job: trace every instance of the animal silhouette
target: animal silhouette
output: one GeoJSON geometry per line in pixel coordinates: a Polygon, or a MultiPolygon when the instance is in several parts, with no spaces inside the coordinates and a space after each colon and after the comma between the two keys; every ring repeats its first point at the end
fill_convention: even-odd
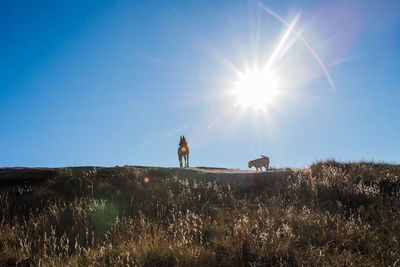
{"type": "Polygon", "coordinates": [[[185,163],[185,167],[189,167],[189,147],[187,142],[184,136],[181,136],[180,139],[178,151],[179,163],[181,168],[183,167],[182,164],[182,157],[184,157],[185,163]]]}

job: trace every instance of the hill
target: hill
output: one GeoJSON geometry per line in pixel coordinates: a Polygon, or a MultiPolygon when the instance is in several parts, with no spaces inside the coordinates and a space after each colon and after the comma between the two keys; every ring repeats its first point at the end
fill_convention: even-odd
{"type": "Polygon", "coordinates": [[[37,265],[104,266],[116,265],[161,266],[208,266],[329,265],[396,265],[400,256],[400,179],[400,165],[394,165],[363,162],[355,163],[343,163],[328,161],[315,163],[306,169],[281,169],[264,172],[245,171],[219,168],[190,168],[186,169],[132,166],[107,168],[103,167],[47,168],[0,168],[0,265],[37,265]]]}

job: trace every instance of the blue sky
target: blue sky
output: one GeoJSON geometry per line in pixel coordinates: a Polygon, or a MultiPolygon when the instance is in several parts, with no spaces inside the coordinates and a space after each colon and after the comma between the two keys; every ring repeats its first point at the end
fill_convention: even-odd
{"type": "Polygon", "coordinates": [[[18,1],[0,1],[0,166],[31,166],[126,165],[178,166],[177,147],[180,135],[184,134],[189,141],[191,165],[247,168],[247,161],[262,154],[270,156],[272,167],[304,167],[317,160],[332,158],[342,161],[370,160],[400,163],[400,2],[396,1],[308,1],[18,1]],[[331,87],[321,68],[311,54],[291,31],[286,50],[274,68],[281,78],[282,96],[272,100],[265,112],[236,106],[231,91],[237,79],[237,71],[243,72],[250,66],[266,64],[288,28],[262,9],[260,5],[271,10],[290,23],[298,16],[294,29],[310,44],[327,69],[335,85],[331,87]]]}

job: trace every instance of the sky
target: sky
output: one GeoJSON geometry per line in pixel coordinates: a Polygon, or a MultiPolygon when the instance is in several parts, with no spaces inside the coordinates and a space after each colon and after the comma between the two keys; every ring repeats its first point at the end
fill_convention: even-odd
{"type": "MultiPolygon", "coordinates": [[[[269,155],[272,167],[305,167],[319,160],[357,161],[364,160],[400,164],[400,2],[396,0],[370,1],[361,0],[343,1],[290,0],[270,1],[233,0],[224,1],[12,1],[0,1],[0,166],[43,166],[54,167],[93,165],[99,166],[136,165],[177,167],[179,135],[184,135],[190,144],[190,166],[211,166],[247,169],[247,162],[262,155],[269,155]],[[261,108],[243,105],[235,90],[241,77],[252,70],[266,67],[274,76],[276,95],[265,89],[261,108]],[[280,17],[287,25],[270,14],[267,9],[280,17]]],[[[252,102],[261,99],[253,93],[252,102]]]]}

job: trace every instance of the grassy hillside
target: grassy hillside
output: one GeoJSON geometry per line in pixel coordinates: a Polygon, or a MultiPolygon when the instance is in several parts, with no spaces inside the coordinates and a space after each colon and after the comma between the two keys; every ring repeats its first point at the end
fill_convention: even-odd
{"type": "Polygon", "coordinates": [[[0,198],[0,266],[15,265],[33,265],[108,266],[112,265],[165,266],[216,266],[267,266],[271,265],[310,266],[336,265],[347,266],[399,265],[400,259],[400,166],[362,162],[349,164],[330,161],[315,163],[307,169],[292,171],[252,174],[219,169],[215,171],[133,167],[52,169],[36,175],[34,179],[16,179],[19,183],[13,183],[12,171],[7,174],[2,182],[0,198]]]}

